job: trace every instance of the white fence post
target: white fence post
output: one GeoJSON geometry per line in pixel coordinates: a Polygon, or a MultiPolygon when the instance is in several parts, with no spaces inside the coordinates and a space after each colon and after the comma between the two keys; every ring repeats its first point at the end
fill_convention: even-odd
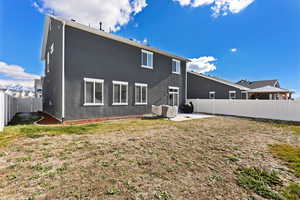
{"type": "Polygon", "coordinates": [[[193,102],[194,106],[194,112],[227,115],[246,117],[256,118],[260,118],[276,120],[280,120],[300,122],[300,101],[282,100],[240,100],[218,99],[189,99],[188,102],[193,102]]]}
{"type": "Polygon", "coordinates": [[[4,106],[5,100],[5,95],[3,91],[0,91],[0,131],[4,131],[3,130],[5,123],[4,125],[5,116],[5,112],[4,108],[5,110],[5,104],[4,106]]]}

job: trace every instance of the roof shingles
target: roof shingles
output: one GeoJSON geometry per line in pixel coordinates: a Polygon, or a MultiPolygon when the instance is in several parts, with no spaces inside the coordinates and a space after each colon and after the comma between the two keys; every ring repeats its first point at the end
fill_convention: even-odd
{"type": "MultiPolygon", "coordinates": [[[[236,83],[236,84],[252,89],[265,87],[266,86],[270,86],[275,87],[275,86],[278,81],[279,80],[268,80],[254,81],[250,81],[242,80],[236,83]]],[[[278,86],[279,88],[279,85],[278,86]]]]}

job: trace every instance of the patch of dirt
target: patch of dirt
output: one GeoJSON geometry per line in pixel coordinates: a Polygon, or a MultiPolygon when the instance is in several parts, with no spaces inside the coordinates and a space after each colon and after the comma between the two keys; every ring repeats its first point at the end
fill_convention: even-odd
{"type": "Polygon", "coordinates": [[[136,126],[131,129],[108,133],[80,135],[65,135],[32,139],[26,138],[18,140],[9,146],[0,150],[0,199],[26,199],[32,197],[36,199],[101,199],[105,200],[134,199],[174,199],[178,200],[213,199],[246,199],[255,195],[237,185],[234,171],[240,167],[258,167],[269,171],[276,170],[285,183],[292,181],[300,182],[283,164],[280,160],[274,158],[269,152],[268,145],[283,143],[299,145],[299,136],[284,128],[272,126],[271,124],[242,120],[217,117],[211,118],[158,125],[151,127],[136,126]]]}

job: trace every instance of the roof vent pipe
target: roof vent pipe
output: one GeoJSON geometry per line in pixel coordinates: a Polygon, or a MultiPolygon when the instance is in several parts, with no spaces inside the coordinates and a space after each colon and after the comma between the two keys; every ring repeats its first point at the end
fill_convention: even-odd
{"type": "Polygon", "coordinates": [[[99,24],[99,28],[102,32],[103,31],[102,26],[102,22],[100,22],[99,24]]]}

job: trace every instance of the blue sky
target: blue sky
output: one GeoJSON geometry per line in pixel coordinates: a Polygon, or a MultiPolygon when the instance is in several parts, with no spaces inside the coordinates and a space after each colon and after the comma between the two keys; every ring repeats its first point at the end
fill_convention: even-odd
{"type": "Polygon", "coordinates": [[[227,4],[220,9],[220,16],[215,16],[218,12],[213,10],[219,0],[201,0],[207,4],[196,5],[194,1],[186,0],[177,0],[177,2],[170,0],[110,0],[117,3],[104,4],[105,0],[98,0],[100,6],[75,3],[83,1],[75,0],[25,0],[17,1],[5,0],[0,2],[0,84],[12,79],[16,82],[22,82],[27,83],[32,78],[43,73],[43,64],[40,60],[40,51],[43,31],[44,13],[50,12],[63,17],[71,17],[85,24],[90,23],[96,26],[99,19],[103,20],[106,27],[115,30],[114,34],[141,41],[146,40],[152,46],[189,58],[194,58],[196,67],[201,71],[235,82],[241,79],[255,80],[268,79],[279,79],[282,87],[296,90],[299,96],[300,88],[300,1],[290,0],[275,0],[271,1],[251,0],[244,0],[248,5],[241,8],[237,0],[226,0],[227,4]],[[116,11],[122,8],[127,16],[119,16],[116,11]],[[82,13],[91,12],[91,16],[84,18],[82,13]],[[62,9],[69,4],[73,11],[62,9]]]}

